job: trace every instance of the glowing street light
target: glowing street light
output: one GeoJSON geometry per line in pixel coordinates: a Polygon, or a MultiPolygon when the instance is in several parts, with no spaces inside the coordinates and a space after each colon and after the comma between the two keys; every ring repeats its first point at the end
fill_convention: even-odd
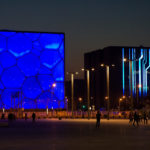
{"type": "Polygon", "coordinates": [[[106,76],[107,82],[106,80],[107,88],[107,96],[105,98],[107,97],[107,106],[108,114],[108,118],[107,118],[109,121],[109,113],[110,109],[109,111],[110,107],[109,93],[109,72],[110,68],[109,70],[110,66],[112,67],[116,67],[115,66],[114,64],[110,65],[100,64],[101,67],[106,67],[106,76]]]}
{"type": "Polygon", "coordinates": [[[87,75],[87,101],[88,115],[88,119],[90,119],[90,71],[94,71],[95,69],[96,68],[86,69],[83,68],[80,70],[85,71],[86,71],[87,75]]]}
{"type": "Polygon", "coordinates": [[[72,118],[74,118],[74,75],[78,75],[80,73],[76,72],[67,72],[67,75],[69,75],[70,73],[71,77],[71,100],[72,106],[71,104],[72,108],[71,106],[72,110],[72,118]]]}

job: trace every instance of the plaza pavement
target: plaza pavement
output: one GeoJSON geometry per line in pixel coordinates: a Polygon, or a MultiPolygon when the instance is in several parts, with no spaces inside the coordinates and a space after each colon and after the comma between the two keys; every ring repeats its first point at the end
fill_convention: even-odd
{"type": "Polygon", "coordinates": [[[30,120],[24,121],[26,120],[17,120],[11,123],[9,123],[9,127],[0,127],[0,150],[91,150],[95,149],[108,150],[150,150],[150,125],[143,125],[143,123],[138,127],[128,126],[128,120],[108,120],[102,119],[100,128],[95,128],[95,119],[89,119],[91,120],[83,119],[64,119],[60,120],[56,119],[44,119],[42,120],[38,120],[34,123],[30,120]]]}

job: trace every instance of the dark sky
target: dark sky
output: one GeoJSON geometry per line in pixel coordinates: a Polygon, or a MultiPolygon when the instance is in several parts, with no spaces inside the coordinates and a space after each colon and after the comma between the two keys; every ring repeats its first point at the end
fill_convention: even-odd
{"type": "Polygon", "coordinates": [[[83,65],[84,59],[84,53],[97,49],[112,45],[137,46],[141,45],[146,46],[150,46],[150,0],[0,0],[0,29],[22,30],[29,31],[65,32],[66,36],[66,71],[79,71],[83,65]]]}

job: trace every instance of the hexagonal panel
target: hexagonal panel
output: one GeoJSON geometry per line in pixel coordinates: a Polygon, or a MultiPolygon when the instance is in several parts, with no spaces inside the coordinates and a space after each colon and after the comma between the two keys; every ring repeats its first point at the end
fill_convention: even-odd
{"type": "Polygon", "coordinates": [[[59,51],[43,51],[41,54],[40,59],[43,65],[50,69],[51,69],[58,63],[61,58],[58,52],[59,51]]]}
{"type": "Polygon", "coordinates": [[[24,76],[19,69],[15,66],[16,67],[12,67],[6,70],[2,73],[1,79],[3,83],[6,88],[20,88],[24,80],[24,76]]]}
{"type": "Polygon", "coordinates": [[[20,57],[30,52],[32,48],[32,41],[26,37],[21,33],[18,33],[16,36],[16,34],[13,36],[9,38],[8,39],[8,49],[10,53],[11,53],[16,57],[20,57]]]}
{"type": "Polygon", "coordinates": [[[18,59],[18,66],[21,70],[26,76],[34,76],[38,73],[40,66],[40,62],[37,56],[36,56],[32,54],[29,54],[25,55],[25,56],[18,59]]]}
{"type": "Polygon", "coordinates": [[[26,79],[23,85],[22,89],[25,96],[25,97],[35,99],[39,94],[40,96],[41,91],[42,91],[40,86],[36,78],[37,77],[30,77],[26,79]]]}
{"type": "Polygon", "coordinates": [[[0,62],[3,67],[3,68],[7,68],[12,66],[16,64],[16,60],[14,56],[8,52],[3,52],[1,53],[0,54],[0,62]]]}
{"type": "Polygon", "coordinates": [[[43,48],[53,50],[57,50],[59,48],[61,39],[60,35],[56,34],[50,34],[44,33],[46,34],[42,34],[40,37],[40,41],[43,48]]]}

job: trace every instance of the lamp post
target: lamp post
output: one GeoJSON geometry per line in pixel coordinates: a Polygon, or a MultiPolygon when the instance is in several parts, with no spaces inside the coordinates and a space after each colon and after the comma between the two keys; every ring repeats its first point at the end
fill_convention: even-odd
{"type": "MultiPolygon", "coordinates": [[[[51,97],[52,103],[52,108],[53,106],[53,95],[52,88],[53,90],[56,86],[56,83],[54,83],[50,86],[49,84],[51,97]]],[[[47,117],[49,112],[48,107],[48,102],[47,105],[46,111],[47,117]]]]}
{"type": "Polygon", "coordinates": [[[74,118],[74,75],[78,75],[78,72],[72,72],[70,73],[68,72],[66,73],[71,75],[71,101],[72,107],[71,105],[72,114],[72,118],[74,118]]]}
{"type": "MultiPolygon", "coordinates": [[[[90,70],[88,69],[84,69],[83,67],[82,71],[86,71],[87,75],[87,101],[88,115],[88,119],[90,119],[90,70]]],[[[96,69],[92,68],[91,67],[91,71],[94,71],[96,69]]]]}
{"type": "Polygon", "coordinates": [[[121,109],[120,106],[122,99],[121,97],[119,100],[119,113],[121,109]]]}
{"type": "MultiPolygon", "coordinates": [[[[109,70],[110,66],[109,65],[102,64],[99,66],[104,67],[106,67],[106,78],[107,92],[107,97],[106,95],[107,99],[107,109],[108,113],[107,118],[109,120],[110,107],[110,103],[109,92],[109,79],[110,81],[109,76],[109,72],[110,74],[109,70]]],[[[115,65],[114,64],[110,65],[113,67],[115,67],[115,65]]],[[[105,99],[106,99],[106,98],[105,97],[105,99]]]]}

